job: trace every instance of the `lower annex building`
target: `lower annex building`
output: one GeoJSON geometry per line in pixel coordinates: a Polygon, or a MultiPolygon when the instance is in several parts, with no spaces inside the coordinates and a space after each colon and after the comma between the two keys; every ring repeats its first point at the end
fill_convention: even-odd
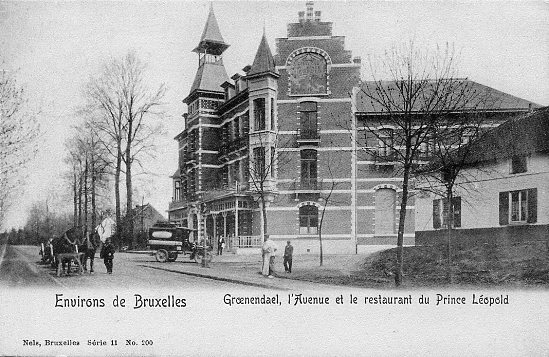
{"type": "MultiPolygon", "coordinates": [[[[365,99],[364,92],[369,86],[360,79],[361,61],[345,48],[345,37],[332,34],[332,23],[322,21],[320,11],[314,11],[312,2],[307,2],[306,10],[298,13],[298,22],[288,24],[287,37],[276,39],[276,52],[273,56],[264,33],[251,65],[229,78],[223,63],[223,53],[229,46],[222,36],[212,7],[195,51],[199,58],[199,66],[188,96],[183,100],[189,109],[184,115],[185,129],[174,138],[178,142],[179,158],[178,166],[173,176],[173,199],[169,206],[169,220],[198,230],[198,239],[208,238],[214,246],[222,235],[229,251],[243,251],[261,245],[264,229],[260,196],[265,198],[266,233],[282,247],[286,240],[292,240],[296,253],[319,252],[319,227],[322,227],[323,251],[329,253],[359,253],[372,245],[395,245],[399,213],[398,202],[402,182],[393,163],[363,155],[365,147],[384,152],[384,146],[366,135],[366,121],[373,120],[383,122],[383,113],[365,99]]],[[[472,82],[477,89],[498,97],[497,104],[483,110],[492,113],[494,125],[516,114],[528,111],[531,106],[529,102],[472,82]]],[[[414,202],[412,198],[406,210],[405,244],[414,244],[414,202]]]]}

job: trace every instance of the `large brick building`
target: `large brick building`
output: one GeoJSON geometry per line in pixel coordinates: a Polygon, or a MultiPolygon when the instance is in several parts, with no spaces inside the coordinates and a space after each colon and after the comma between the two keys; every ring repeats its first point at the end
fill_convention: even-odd
{"type": "MultiPolygon", "coordinates": [[[[320,11],[314,11],[312,3],[308,1],[306,11],[300,12],[298,22],[288,24],[287,37],[276,39],[276,52],[273,56],[264,33],[252,65],[244,66],[243,72],[229,78],[223,64],[223,53],[229,46],[222,37],[212,8],[195,51],[199,57],[199,66],[188,96],[184,100],[188,107],[185,117],[185,129],[175,138],[179,144],[179,165],[173,177],[174,195],[169,207],[169,220],[198,229],[215,243],[219,236],[225,236],[229,249],[259,246],[263,232],[262,209],[258,199],[258,185],[267,199],[267,231],[274,240],[284,241],[291,238],[297,253],[318,252],[318,226],[322,219],[322,235],[324,250],[330,253],[360,252],[365,246],[396,244],[397,205],[401,179],[394,175],[393,166],[371,160],[358,154],[362,146],[373,145],[363,141],[364,121],[382,118],[382,113],[361,96],[361,61],[345,48],[345,37],[332,34],[332,23],[322,21],[320,11]]],[[[498,120],[503,120],[507,115],[529,110],[529,102],[492,90],[501,97],[494,111],[502,115],[498,120]]],[[[410,201],[404,244],[414,244],[414,206],[410,201]]]]}

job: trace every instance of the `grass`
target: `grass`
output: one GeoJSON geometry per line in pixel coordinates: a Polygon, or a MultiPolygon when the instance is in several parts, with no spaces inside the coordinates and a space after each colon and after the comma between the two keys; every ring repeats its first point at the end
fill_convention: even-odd
{"type": "MultiPolygon", "coordinates": [[[[428,287],[443,286],[466,287],[517,287],[538,286],[549,287],[549,255],[544,241],[506,245],[491,244],[455,251],[452,255],[450,280],[448,272],[448,265],[445,247],[426,246],[404,247],[404,287],[428,287]]],[[[293,273],[291,278],[301,280],[342,285],[378,288],[390,288],[394,286],[394,277],[396,248],[376,253],[367,257],[351,271],[320,267],[313,267],[293,273]]]]}

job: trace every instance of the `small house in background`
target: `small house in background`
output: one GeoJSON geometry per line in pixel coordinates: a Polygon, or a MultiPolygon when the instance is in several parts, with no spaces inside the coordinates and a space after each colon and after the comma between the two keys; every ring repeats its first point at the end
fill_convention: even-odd
{"type": "Polygon", "coordinates": [[[150,204],[146,204],[144,205],[137,205],[133,211],[134,223],[134,234],[138,235],[143,232],[147,232],[157,221],[167,221],[167,219],[157,210],[150,204]]]}
{"type": "MultiPolygon", "coordinates": [[[[549,106],[510,120],[488,132],[477,140],[471,143],[472,147],[455,189],[453,204],[454,208],[454,229],[452,233],[452,246],[467,246],[491,242],[511,243],[549,239],[549,106]]],[[[446,219],[448,206],[443,198],[421,191],[416,201],[416,245],[422,245],[446,242],[446,219]]],[[[419,189],[426,188],[418,185],[419,189]]]]}

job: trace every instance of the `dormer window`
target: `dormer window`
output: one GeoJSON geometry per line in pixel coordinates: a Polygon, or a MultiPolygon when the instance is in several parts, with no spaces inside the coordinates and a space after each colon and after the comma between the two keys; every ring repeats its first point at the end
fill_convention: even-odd
{"type": "Polygon", "coordinates": [[[520,156],[516,155],[511,158],[511,171],[510,169],[511,174],[514,174],[523,173],[527,171],[527,157],[525,156],[520,156]]]}

